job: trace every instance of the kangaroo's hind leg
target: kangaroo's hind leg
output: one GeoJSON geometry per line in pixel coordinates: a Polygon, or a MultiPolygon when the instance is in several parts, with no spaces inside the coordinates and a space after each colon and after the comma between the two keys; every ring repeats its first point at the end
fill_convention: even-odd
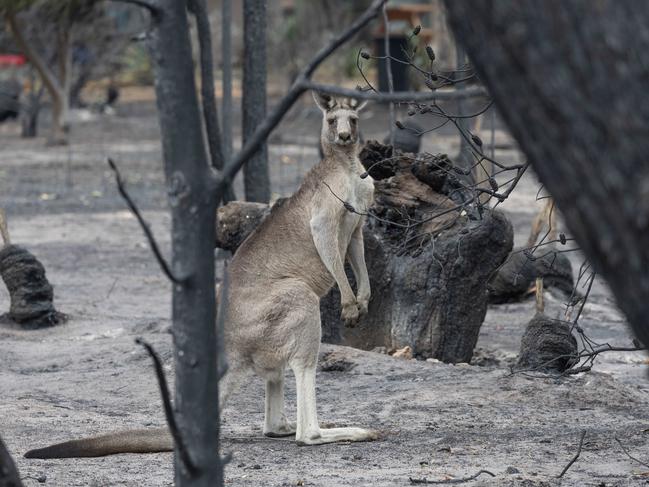
{"type": "Polygon", "coordinates": [[[266,377],[265,412],[265,418],[263,431],[265,436],[272,437],[279,437],[290,436],[296,433],[296,424],[288,421],[285,414],[284,393],[284,368],[281,368],[275,373],[266,377]]]}
{"type": "Polygon", "coordinates": [[[297,415],[296,442],[300,445],[314,445],[342,441],[369,441],[377,438],[377,433],[373,431],[355,427],[324,429],[320,429],[317,417],[315,379],[316,381],[316,370],[321,334],[319,299],[311,290],[302,300],[300,316],[292,315],[293,320],[284,324],[290,334],[287,336],[294,337],[295,342],[293,354],[288,363],[295,373],[297,397],[297,415]]]}

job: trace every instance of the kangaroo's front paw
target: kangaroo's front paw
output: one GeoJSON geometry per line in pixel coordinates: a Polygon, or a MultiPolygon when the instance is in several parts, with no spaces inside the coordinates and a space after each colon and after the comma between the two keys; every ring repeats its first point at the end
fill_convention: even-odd
{"type": "Polygon", "coordinates": [[[342,308],[341,317],[344,321],[346,326],[353,327],[358,320],[359,316],[359,308],[358,304],[356,300],[350,302],[342,304],[342,308]]]}

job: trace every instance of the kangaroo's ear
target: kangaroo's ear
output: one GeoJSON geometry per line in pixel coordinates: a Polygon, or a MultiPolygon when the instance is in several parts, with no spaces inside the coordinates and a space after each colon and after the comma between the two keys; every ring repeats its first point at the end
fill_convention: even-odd
{"type": "Polygon", "coordinates": [[[335,104],[335,99],[329,94],[317,91],[312,91],[313,97],[317,105],[321,110],[326,112],[332,108],[335,104]]]}
{"type": "Polygon", "coordinates": [[[351,108],[352,108],[357,111],[357,112],[362,110],[367,104],[369,100],[363,100],[363,101],[354,98],[350,99],[350,104],[351,108]]]}

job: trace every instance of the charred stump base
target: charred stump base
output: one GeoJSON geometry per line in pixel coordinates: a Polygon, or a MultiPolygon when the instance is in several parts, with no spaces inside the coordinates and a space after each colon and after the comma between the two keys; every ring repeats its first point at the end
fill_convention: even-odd
{"type": "Polygon", "coordinates": [[[63,320],[63,315],[56,311],[53,304],[53,289],[47,279],[44,267],[30,252],[23,248],[15,245],[8,245],[0,250],[0,274],[9,292],[11,301],[8,318],[26,328],[31,329],[52,326],[63,320]]]}
{"type": "Polygon", "coordinates": [[[451,161],[444,155],[393,153],[391,147],[370,141],[361,152],[360,159],[375,181],[375,202],[364,228],[365,254],[372,291],[368,312],[354,328],[345,328],[340,318],[340,297],[337,289],[332,290],[320,303],[324,340],[368,350],[377,347],[399,349],[409,346],[416,357],[430,357],[453,363],[470,361],[487,308],[486,286],[489,278],[511,251],[513,239],[512,227],[502,213],[483,208],[478,212],[468,203],[463,207],[454,199],[463,192],[451,161]]]}
{"type": "Polygon", "coordinates": [[[576,338],[572,335],[570,325],[565,322],[550,318],[541,313],[537,313],[527,325],[521,341],[521,348],[515,368],[521,370],[529,370],[547,372],[563,372],[573,366],[577,361],[578,348],[576,338]]]}
{"type": "Polygon", "coordinates": [[[487,309],[486,285],[491,273],[503,262],[512,246],[512,227],[501,213],[486,211],[480,222],[461,218],[449,229],[417,248],[417,252],[402,252],[383,225],[369,221],[364,230],[365,252],[372,291],[368,312],[354,328],[346,328],[340,318],[340,294],[336,287],[321,300],[321,314],[323,329],[323,341],[342,344],[367,350],[379,347],[398,349],[409,346],[417,357],[433,357],[446,363],[470,362],[487,309]]]}

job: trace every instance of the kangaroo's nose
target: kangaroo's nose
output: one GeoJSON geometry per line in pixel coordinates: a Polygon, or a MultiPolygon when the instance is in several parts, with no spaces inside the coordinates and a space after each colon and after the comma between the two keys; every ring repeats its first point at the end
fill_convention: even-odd
{"type": "Polygon", "coordinates": [[[340,132],[339,134],[339,138],[344,141],[345,141],[349,140],[351,136],[349,132],[340,132]]]}

